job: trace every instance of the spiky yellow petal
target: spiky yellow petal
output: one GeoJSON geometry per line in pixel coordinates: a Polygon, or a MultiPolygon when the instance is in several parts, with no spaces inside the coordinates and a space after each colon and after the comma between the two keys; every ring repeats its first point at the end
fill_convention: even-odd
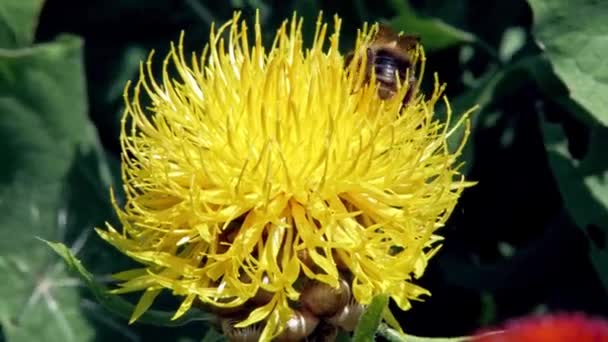
{"type": "MultiPolygon", "coordinates": [[[[420,93],[405,106],[401,103],[409,85],[400,85],[392,99],[380,100],[375,82],[366,82],[362,75],[365,59],[347,66],[339,49],[340,18],[335,17],[333,34],[327,38],[327,25],[319,18],[312,47],[304,49],[301,30],[302,20],[295,16],[280,27],[270,49],[263,48],[259,21],[255,24],[253,42],[249,41],[248,28],[237,12],[231,21],[211,32],[210,39],[201,56],[186,60],[181,42],[164,58],[161,82],[157,82],[152,74],[152,55],[141,69],[139,81],[125,91],[126,106],[121,137],[124,190],[127,198],[123,208],[114,203],[123,228],[121,233],[111,227],[98,231],[101,237],[146,267],[121,273],[119,293],[146,290],[133,315],[133,320],[148,308],[160,289],[168,289],[185,299],[175,316],[185,313],[196,299],[215,307],[238,307],[250,302],[261,290],[271,294],[270,301],[251,310],[235,328],[265,323],[261,339],[268,340],[282,332],[301,293],[300,281],[309,278],[337,287],[344,266],[352,276],[352,292],[358,302],[367,305],[376,294],[388,293],[402,309],[409,309],[411,300],[429,292],[410,282],[423,273],[428,260],[437,250],[435,231],[446,222],[463,188],[469,185],[455,167],[460,150],[450,152],[447,145],[450,124],[435,119],[434,106],[442,97],[443,86],[436,81],[434,93],[427,97],[420,93]]],[[[375,25],[360,31],[354,51],[363,51],[377,29],[375,25]]],[[[418,70],[423,70],[425,56],[420,48],[417,55],[418,70]]],[[[466,114],[455,126],[469,122],[466,114]]]]}

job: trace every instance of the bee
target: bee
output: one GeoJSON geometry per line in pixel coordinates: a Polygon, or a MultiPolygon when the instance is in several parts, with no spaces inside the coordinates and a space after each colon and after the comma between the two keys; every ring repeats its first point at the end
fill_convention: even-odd
{"type": "MultiPolygon", "coordinates": [[[[417,47],[420,41],[420,37],[413,35],[406,35],[398,34],[389,27],[381,24],[378,31],[370,43],[366,46],[365,50],[366,54],[365,81],[370,82],[372,73],[375,72],[375,79],[378,85],[378,96],[384,100],[388,99],[395,95],[398,83],[397,76],[403,85],[405,81],[408,83],[408,89],[403,99],[403,105],[407,104],[415,94],[415,89],[416,79],[414,75],[415,69],[414,60],[417,47]]],[[[348,67],[354,58],[354,52],[349,52],[345,58],[345,66],[348,67]]]]}

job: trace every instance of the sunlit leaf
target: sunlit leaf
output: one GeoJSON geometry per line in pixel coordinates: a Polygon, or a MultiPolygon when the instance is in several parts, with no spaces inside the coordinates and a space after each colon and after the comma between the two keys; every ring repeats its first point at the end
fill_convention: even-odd
{"type": "Polygon", "coordinates": [[[0,50],[0,135],[2,150],[0,157],[0,271],[4,275],[0,287],[0,320],[7,341],[38,341],[42,340],[73,341],[86,341],[93,338],[94,332],[81,310],[80,297],[76,288],[81,283],[66,273],[62,263],[34,237],[62,240],[68,227],[69,209],[64,205],[65,181],[72,169],[77,154],[87,152],[94,144],[93,130],[86,116],[86,102],[82,63],[81,42],[78,38],[65,36],[52,43],[14,50],[0,50]]]}
{"type": "Polygon", "coordinates": [[[528,0],[534,14],[534,32],[539,44],[545,51],[557,74],[564,82],[569,91],[571,98],[592,114],[596,119],[604,125],[608,125],[608,70],[608,66],[605,62],[605,56],[608,52],[608,25],[606,25],[606,13],[608,13],[608,2],[593,0],[570,1],[564,0],[528,0]]]}

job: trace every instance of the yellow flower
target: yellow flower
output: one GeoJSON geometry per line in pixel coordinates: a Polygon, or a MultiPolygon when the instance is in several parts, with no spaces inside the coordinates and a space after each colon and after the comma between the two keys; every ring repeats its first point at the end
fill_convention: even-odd
{"type": "MultiPolygon", "coordinates": [[[[341,19],[334,19],[334,32],[327,38],[327,25],[319,18],[312,47],[304,49],[301,29],[302,21],[295,16],[280,27],[269,51],[263,47],[259,19],[254,26],[254,41],[248,39],[248,28],[238,14],[212,34],[201,56],[186,60],[181,41],[164,60],[161,83],[153,79],[150,57],[132,91],[125,90],[126,106],[121,137],[122,169],[126,201],[122,209],[114,202],[122,227],[121,233],[108,224],[106,230],[97,229],[101,237],[144,266],[115,275],[122,282],[116,293],[145,291],[133,313],[132,322],[148,309],[163,288],[184,299],[174,318],[184,314],[197,300],[212,308],[247,308],[248,313],[235,323],[234,328],[262,326],[260,340],[267,341],[280,334],[298,307],[303,286],[311,281],[337,288],[346,280],[356,303],[367,305],[376,294],[388,294],[402,310],[410,309],[410,301],[428,292],[410,282],[422,275],[428,260],[438,249],[436,230],[444,225],[467,183],[459,172],[457,160],[467,135],[457,150],[450,153],[446,139],[463,123],[468,133],[468,114],[449,128],[450,108],[446,99],[448,122],[437,121],[433,110],[444,89],[435,76],[435,90],[429,97],[418,93],[405,105],[401,104],[408,87],[399,85],[396,95],[386,100],[379,99],[376,82],[364,80],[365,53],[355,53],[355,62],[345,66],[345,59],[338,49],[341,19]],[[259,306],[251,303],[263,291],[269,298],[259,306]]],[[[363,52],[378,28],[376,24],[359,32],[354,52],[363,52]]],[[[415,59],[421,80],[425,59],[421,47],[416,49],[415,59]]]]}

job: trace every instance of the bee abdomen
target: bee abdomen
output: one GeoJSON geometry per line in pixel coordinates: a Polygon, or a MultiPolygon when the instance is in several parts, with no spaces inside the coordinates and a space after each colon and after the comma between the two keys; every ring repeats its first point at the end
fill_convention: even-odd
{"type": "Polygon", "coordinates": [[[392,85],[397,83],[396,74],[399,78],[402,83],[405,78],[407,70],[410,66],[408,62],[400,59],[383,50],[378,50],[374,59],[374,69],[377,81],[392,85]]]}

